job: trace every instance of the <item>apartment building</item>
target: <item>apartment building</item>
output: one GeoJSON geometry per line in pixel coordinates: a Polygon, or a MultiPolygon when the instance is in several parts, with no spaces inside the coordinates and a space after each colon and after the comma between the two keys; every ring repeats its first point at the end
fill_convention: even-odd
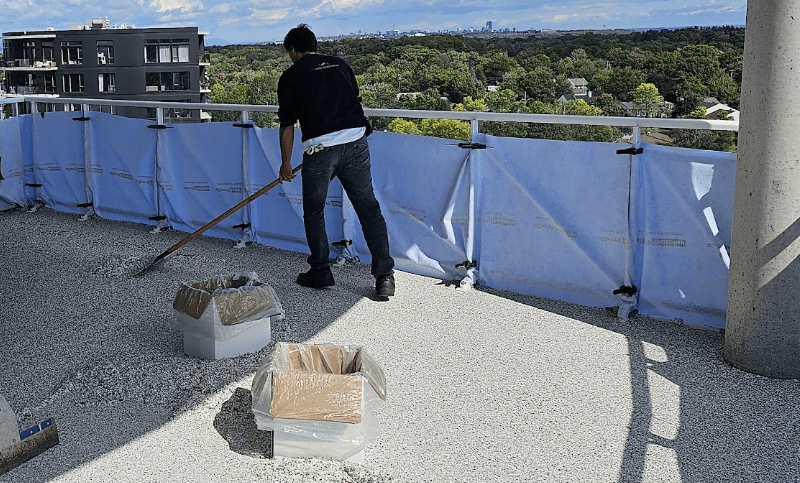
{"type": "MultiPolygon", "coordinates": [[[[5,72],[4,89],[7,95],[38,95],[76,98],[179,102],[207,102],[206,75],[207,57],[204,46],[204,35],[195,27],[163,28],[136,28],[130,24],[110,27],[107,19],[97,19],[68,29],[2,33],[3,53],[0,70],[5,72]]],[[[155,119],[155,109],[128,107],[116,109],[105,105],[102,110],[130,117],[155,119]]],[[[174,121],[199,121],[203,112],[178,109],[166,109],[165,117],[174,121]]],[[[80,110],[80,104],[65,108],[80,110]]]]}

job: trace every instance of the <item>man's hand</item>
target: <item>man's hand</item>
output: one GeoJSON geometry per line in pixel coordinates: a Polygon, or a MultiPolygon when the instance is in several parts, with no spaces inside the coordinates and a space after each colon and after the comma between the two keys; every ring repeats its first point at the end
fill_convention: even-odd
{"type": "Polygon", "coordinates": [[[285,181],[290,182],[297,176],[292,171],[292,165],[282,164],[280,171],[280,180],[281,182],[285,181]]]}
{"type": "Polygon", "coordinates": [[[291,160],[292,149],[294,138],[294,126],[286,126],[279,129],[279,140],[281,152],[282,162],[280,170],[280,182],[286,181],[289,182],[296,176],[292,173],[291,160]]]}

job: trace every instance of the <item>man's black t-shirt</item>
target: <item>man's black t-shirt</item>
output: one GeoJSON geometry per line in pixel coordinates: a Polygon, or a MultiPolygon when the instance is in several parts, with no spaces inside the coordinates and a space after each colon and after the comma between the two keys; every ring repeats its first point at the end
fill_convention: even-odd
{"type": "Polygon", "coordinates": [[[281,127],[291,126],[299,119],[303,141],[348,128],[366,127],[366,119],[360,102],[357,82],[353,71],[345,61],[337,57],[311,53],[302,57],[281,75],[278,85],[279,118],[281,127]]]}

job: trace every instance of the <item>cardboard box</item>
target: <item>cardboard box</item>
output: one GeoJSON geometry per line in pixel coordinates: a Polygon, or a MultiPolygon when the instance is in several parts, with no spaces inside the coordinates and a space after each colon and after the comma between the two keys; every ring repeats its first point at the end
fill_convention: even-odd
{"type": "Polygon", "coordinates": [[[263,361],[254,378],[251,391],[253,399],[252,407],[258,430],[275,431],[276,455],[291,457],[320,457],[352,461],[363,460],[363,448],[378,436],[380,426],[374,411],[383,404],[387,394],[387,384],[384,372],[376,361],[361,347],[350,346],[277,343],[271,356],[263,361]]]}
{"type": "Polygon", "coordinates": [[[204,359],[218,359],[234,357],[247,353],[255,352],[267,346],[271,340],[271,322],[284,317],[267,317],[248,324],[249,328],[232,337],[220,341],[197,332],[191,331],[183,331],[183,338],[184,354],[204,359]]]}
{"type": "Polygon", "coordinates": [[[354,423],[361,422],[364,391],[362,380],[366,379],[383,400],[386,395],[386,382],[384,373],[378,364],[361,348],[329,345],[291,344],[278,343],[272,356],[272,392],[270,414],[275,418],[354,423]]]}
{"type": "Polygon", "coordinates": [[[173,320],[175,328],[184,333],[184,352],[188,355],[211,359],[236,356],[249,352],[255,352],[269,344],[271,336],[271,321],[283,319],[284,313],[276,293],[269,285],[260,281],[255,273],[250,272],[242,274],[219,276],[204,280],[182,283],[173,302],[174,315],[173,320]]]}

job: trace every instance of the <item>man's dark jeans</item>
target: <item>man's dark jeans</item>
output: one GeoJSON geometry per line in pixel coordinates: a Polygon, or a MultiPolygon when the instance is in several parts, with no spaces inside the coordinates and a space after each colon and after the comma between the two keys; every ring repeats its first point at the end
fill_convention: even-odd
{"type": "Polygon", "coordinates": [[[311,254],[308,258],[309,265],[314,269],[329,265],[330,249],[325,227],[324,211],[330,182],[334,177],[338,177],[359,219],[366,242],[372,257],[371,274],[376,276],[393,273],[394,261],[390,255],[386,223],[374,194],[371,175],[369,150],[366,136],[356,141],[326,148],[311,155],[304,153],[303,159],[302,180],[304,223],[307,241],[311,254]]]}

